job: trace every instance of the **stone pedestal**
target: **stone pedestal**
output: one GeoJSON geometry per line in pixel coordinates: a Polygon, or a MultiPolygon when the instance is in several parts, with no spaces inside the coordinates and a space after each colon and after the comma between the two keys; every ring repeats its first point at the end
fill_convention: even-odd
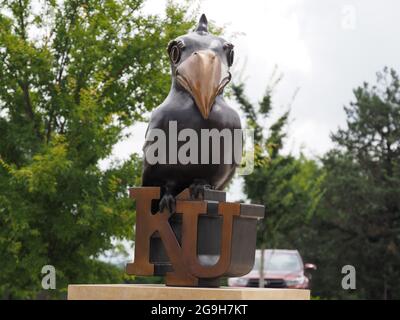
{"type": "Polygon", "coordinates": [[[168,287],[164,285],[122,284],[114,285],[68,285],[68,300],[310,300],[310,290],[299,289],[239,288],[228,287],[214,288],[168,287]]]}

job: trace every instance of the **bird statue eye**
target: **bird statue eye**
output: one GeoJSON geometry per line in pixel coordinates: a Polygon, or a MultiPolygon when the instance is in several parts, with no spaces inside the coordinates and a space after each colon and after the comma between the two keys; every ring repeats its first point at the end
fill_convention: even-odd
{"type": "Polygon", "coordinates": [[[181,50],[177,45],[173,45],[170,51],[170,58],[173,63],[176,64],[178,63],[181,57],[181,50]]]}
{"type": "Polygon", "coordinates": [[[234,48],[233,44],[229,43],[224,43],[223,47],[226,51],[227,49],[227,60],[229,68],[231,66],[232,66],[234,59],[234,52],[233,48],[234,48]]]}
{"type": "Polygon", "coordinates": [[[234,51],[233,49],[229,51],[228,56],[228,66],[231,67],[233,63],[234,59],[234,51]]]}
{"type": "Polygon", "coordinates": [[[175,40],[171,41],[168,45],[168,53],[172,63],[176,64],[180,61],[181,57],[182,50],[184,49],[185,45],[184,41],[181,39],[179,40],[175,40]]]}

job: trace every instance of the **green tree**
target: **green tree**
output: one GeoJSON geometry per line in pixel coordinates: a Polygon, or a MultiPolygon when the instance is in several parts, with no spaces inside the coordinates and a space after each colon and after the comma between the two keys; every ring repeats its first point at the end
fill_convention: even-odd
{"type": "Polygon", "coordinates": [[[115,163],[105,171],[99,170],[98,161],[109,156],[115,143],[123,137],[123,129],[140,119],[166,96],[170,87],[169,64],[165,51],[168,41],[192,28],[193,20],[186,18],[187,8],[168,3],[165,18],[141,14],[143,0],[104,0],[39,1],[34,7],[29,0],[1,0],[0,9],[0,298],[23,298],[36,297],[41,288],[41,267],[48,264],[54,265],[57,271],[57,296],[64,294],[67,283],[120,281],[123,273],[95,259],[100,253],[112,247],[111,238],[133,238],[134,208],[127,195],[127,186],[139,184],[140,159],[135,155],[123,163],[115,163]]]}
{"type": "Polygon", "coordinates": [[[400,298],[400,196],[400,83],[398,74],[393,70],[386,68],[377,75],[377,85],[371,86],[366,83],[354,90],[355,100],[345,110],[347,117],[347,127],[332,134],[332,140],[336,145],[323,159],[326,178],[323,186],[326,191],[315,226],[319,230],[320,248],[326,254],[320,256],[324,283],[315,284],[323,294],[338,297],[355,297],[367,299],[375,299],[400,298]],[[357,272],[357,286],[355,292],[347,292],[341,288],[341,267],[347,264],[353,265],[357,272]]]}
{"type": "MultiPolygon", "coordinates": [[[[253,203],[259,203],[265,205],[265,218],[259,226],[257,244],[261,249],[268,248],[288,248],[301,249],[302,230],[314,214],[322,194],[320,186],[323,179],[320,169],[315,161],[306,159],[302,154],[299,158],[283,154],[282,150],[286,136],[285,127],[288,121],[289,111],[284,112],[266,131],[262,125],[271,114],[274,88],[282,78],[278,77],[267,89],[265,95],[256,107],[245,97],[243,84],[233,85],[233,92],[235,97],[246,117],[248,127],[253,128],[255,133],[255,168],[253,173],[244,177],[244,192],[253,203]]],[[[263,267],[261,262],[261,274],[263,271],[263,267]]]]}

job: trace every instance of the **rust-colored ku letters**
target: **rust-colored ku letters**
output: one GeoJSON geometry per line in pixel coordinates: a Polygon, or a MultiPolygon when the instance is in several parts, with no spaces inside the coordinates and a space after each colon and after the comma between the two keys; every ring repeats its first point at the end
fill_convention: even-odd
{"type": "MultiPolygon", "coordinates": [[[[232,203],[216,201],[196,200],[189,200],[187,189],[176,197],[176,213],[182,216],[179,226],[181,233],[179,240],[170,223],[170,214],[166,211],[153,214],[151,210],[152,201],[160,199],[160,187],[143,187],[131,189],[131,197],[136,200],[136,221],[135,254],[134,262],[127,265],[126,273],[137,275],[148,276],[157,274],[155,266],[170,265],[169,271],[165,271],[166,285],[179,286],[219,286],[219,277],[245,274],[252,268],[254,261],[256,221],[263,216],[263,206],[247,205],[243,207],[240,203],[232,203]],[[198,243],[199,235],[199,223],[200,217],[207,218],[207,214],[210,218],[211,223],[216,223],[222,218],[222,225],[219,229],[218,234],[210,234],[205,241],[215,241],[219,235],[220,246],[216,262],[205,264],[200,262],[198,252],[200,246],[207,247],[207,243],[198,243]],[[155,236],[161,239],[162,244],[169,261],[151,261],[151,246],[152,240],[155,236]],[[209,214],[208,209],[211,204],[217,208],[216,212],[209,214]],[[253,254],[248,254],[249,250],[253,252],[253,254]],[[248,238],[243,240],[243,235],[248,238]]],[[[207,229],[200,232],[207,232],[207,229]]]]}

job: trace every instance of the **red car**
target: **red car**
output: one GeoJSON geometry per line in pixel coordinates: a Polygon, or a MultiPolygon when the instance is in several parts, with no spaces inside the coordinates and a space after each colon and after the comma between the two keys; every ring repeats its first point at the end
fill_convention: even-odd
{"type": "MultiPolygon", "coordinates": [[[[316,270],[316,266],[310,263],[304,264],[298,250],[283,250],[273,249],[273,250],[264,250],[264,287],[269,288],[291,288],[306,289],[310,287],[311,276],[308,271],[312,270],[316,270]]],[[[244,276],[235,278],[228,278],[228,286],[239,287],[259,287],[260,272],[261,250],[256,250],[255,263],[251,272],[244,276]]]]}

